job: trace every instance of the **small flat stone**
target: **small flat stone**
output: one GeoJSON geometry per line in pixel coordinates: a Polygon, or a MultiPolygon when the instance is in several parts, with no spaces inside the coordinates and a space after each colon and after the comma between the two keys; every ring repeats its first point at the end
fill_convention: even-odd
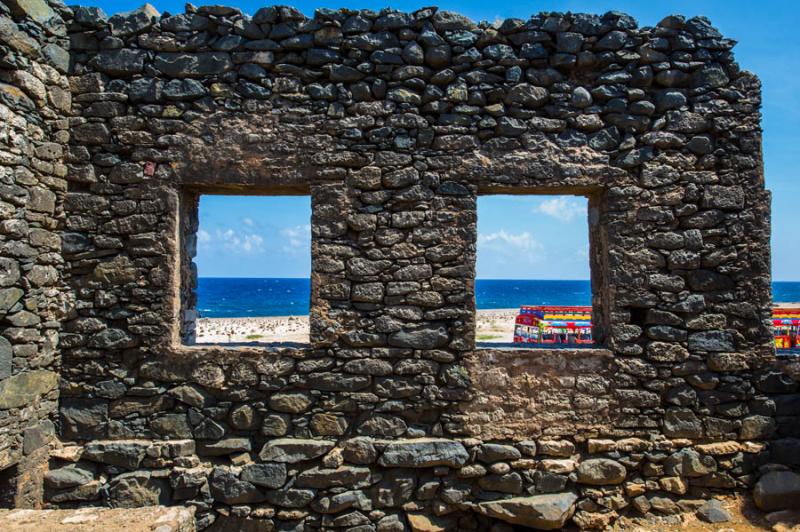
{"type": "Polygon", "coordinates": [[[197,454],[201,456],[222,456],[244,451],[251,451],[251,441],[247,438],[227,438],[213,442],[198,442],[197,449],[197,454]]]}
{"type": "Polygon", "coordinates": [[[618,462],[610,459],[602,458],[585,460],[578,467],[577,474],[579,483],[594,485],[621,484],[625,479],[627,474],[626,468],[618,462]]]}
{"type": "Polygon", "coordinates": [[[46,487],[54,489],[62,489],[69,488],[86,484],[94,480],[94,472],[87,467],[81,465],[72,464],[58,469],[52,469],[45,474],[44,481],[46,487]]]}
{"type": "Polygon", "coordinates": [[[122,467],[133,470],[137,468],[143,459],[147,450],[151,445],[149,441],[127,440],[120,441],[96,441],[88,443],[83,454],[84,458],[93,461],[122,467]]]}
{"type": "Polygon", "coordinates": [[[441,466],[456,468],[463,466],[466,462],[469,456],[463,445],[457,441],[442,439],[420,439],[418,440],[410,440],[396,441],[388,444],[378,462],[381,466],[392,467],[400,467],[423,468],[441,466]]]}
{"type": "Polygon", "coordinates": [[[287,474],[287,470],[285,464],[279,463],[267,463],[265,464],[250,464],[243,467],[241,475],[241,479],[258,486],[275,489],[282,487],[286,480],[287,474]]]}
{"type": "Polygon", "coordinates": [[[54,389],[58,382],[58,378],[57,374],[51,371],[43,370],[34,370],[12,376],[0,382],[0,409],[18,408],[32,403],[38,400],[44,395],[54,389]]]}
{"type": "Polygon", "coordinates": [[[719,500],[714,499],[707,502],[697,510],[697,516],[709,523],[718,523],[730,521],[731,517],[728,511],[724,508],[719,500]]]}
{"type": "Polygon", "coordinates": [[[336,442],[325,440],[299,439],[288,438],[283,438],[270,441],[264,445],[259,455],[262,460],[267,461],[285,463],[296,463],[314,459],[323,455],[333,448],[336,442]]]}
{"type": "Polygon", "coordinates": [[[527,497],[518,497],[502,500],[479,503],[474,509],[481,514],[513,524],[544,530],[554,530],[562,528],[574,513],[577,497],[573,492],[539,495],[527,497]]]}

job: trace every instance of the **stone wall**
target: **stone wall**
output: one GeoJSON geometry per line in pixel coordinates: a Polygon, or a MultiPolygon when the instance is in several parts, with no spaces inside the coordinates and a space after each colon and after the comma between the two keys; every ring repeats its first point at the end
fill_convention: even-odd
{"type": "Polygon", "coordinates": [[[68,124],[71,96],[66,74],[69,66],[67,29],[61,17],[63,6],[38,1],[12,0],[0,5],[0,466],[4,482],[13,485],[0,487],[16,494],[13,501],[17,506],[30,507],[41,503],[42,466],[46,464],[48,453],[46,445],[54,433],[52,419],[57,407],[60,358],[57,347],[60,324],[65,316],[67,292],[61,278],[62,264],[60,231],[64,220],[63,200],[67,187],[67,169],[62,159],[69,139],[68,124]]]}
{"type": "Polygon", "coordinates": [[[624,512],[672,514],[718,492],[748,488],[778,458],[789,464],[797,446],[797,373],[776,363],[770,328],[769,203],[762,172],[758,80],[735,64],[728,41],[703,18],[667,17],[654,28],[641,28],[627,15],[544,14],[490,25],[431,8],[412,13],[320,10],[310,20],[291,7],[265,7],[249,18],[233,8],[206,6],[171,16],[147,7],[108,19],[93,7],[63,10],[70,39],[71,139],[66,158],[63,241],[64,283],[75,303],[61,323],[60,447],[45,482],[52,506],[189,504],[201,527],[273,526],[280,530],[351,528],[361,530],[484,530],[498,520],[531,526],[558,526],[570,518],[583,528],[600,526],[624,512]],[[596,349],[574,351],[475,349],[474,284],[479,194],[581,194],[588,197],[596,349]],[[197,346],[193,340],[197,196],[216,193],[311,195],[311,343],[297,348],[197,346]]]}

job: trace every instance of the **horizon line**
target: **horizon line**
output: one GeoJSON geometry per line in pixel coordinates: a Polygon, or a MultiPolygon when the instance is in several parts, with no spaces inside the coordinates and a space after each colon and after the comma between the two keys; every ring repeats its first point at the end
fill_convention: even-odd
{"type": "MultiPolygon", "coordinates": [[[[584,281],[588,282],[592,279],[564,279],[542,278],[512,278],[476,277],[475,280],[486,281],[584,281]]],[[[306,277],[260,277],[238,276],[198,276],[198,279],[269,279],[292,280],[310,280],[310,276],[306,277]]],[[[777,279],[773,279],[771,283],[781,283],[785,282],[792,283],[800,283],[800,279],[795,280],[777,279]]]]}

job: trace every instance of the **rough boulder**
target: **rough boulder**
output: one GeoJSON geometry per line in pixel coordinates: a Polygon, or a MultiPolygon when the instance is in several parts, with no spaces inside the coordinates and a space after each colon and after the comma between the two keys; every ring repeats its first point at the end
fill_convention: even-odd
{"type": "Polygon", "coordinates": [[[543,530],[553,530],[562,528],[572,516],[575,510],[577,497],[574,493],[568,492],[567,493],[545,494],[526,497],[518,497],[507,499],[480,503],[474,508],[477,512],[492,518],[501,520],[510,523],[543,530]]]}

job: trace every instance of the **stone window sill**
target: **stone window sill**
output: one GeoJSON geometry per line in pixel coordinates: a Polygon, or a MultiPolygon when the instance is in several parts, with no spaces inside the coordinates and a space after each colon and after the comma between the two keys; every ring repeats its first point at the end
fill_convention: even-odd
{"type": "Polygon", "coordinates": [[[172,352],[177,355],[190,356],[202,354],[225,354],[248,355],[271,354],[278,355],[285,354],[296,355],[297,353],[311,351],[312,347],[310,343],[287,342],[275,343],[266,343],[249,342],[245,343],[200,343],[188,345],[180,344],[173,347],[172,352]]]}
{"type": "Polygon", "coordinates": [[[575,347],[529,347],[511,343],[494,343],[476,342],[475,352],[490,352],[505,353],[517,355],[536,356],[558,355],[565,356],[595,356],[608,357],[613,356],[612,351],[606,348],[597,346],[575,347]]]}

